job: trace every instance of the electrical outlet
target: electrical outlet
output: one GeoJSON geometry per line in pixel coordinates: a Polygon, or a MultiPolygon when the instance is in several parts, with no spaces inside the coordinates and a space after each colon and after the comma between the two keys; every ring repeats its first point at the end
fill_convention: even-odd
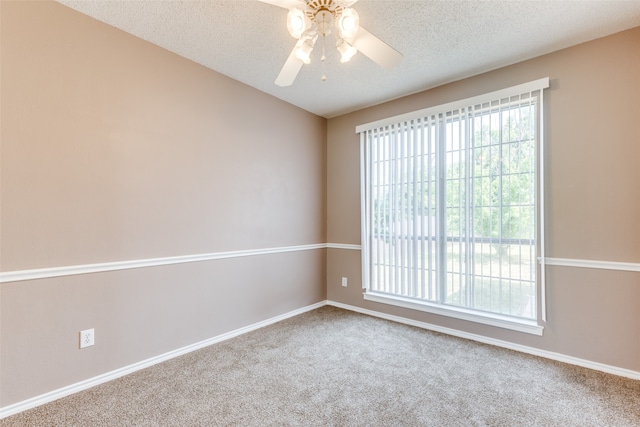
{"type": "Polygon", "coordinates": [[[342,277],[342,281],[341,283],[343,287],[347,287],[347,277],[342,277]]]}
{"type": "Polygon", "coordinates": [[[80,343],[80,347],[81,349],[86,347],[93,346],[94,344],[94,328],[86,330],[80,331],[79,335],[80,343]]]}

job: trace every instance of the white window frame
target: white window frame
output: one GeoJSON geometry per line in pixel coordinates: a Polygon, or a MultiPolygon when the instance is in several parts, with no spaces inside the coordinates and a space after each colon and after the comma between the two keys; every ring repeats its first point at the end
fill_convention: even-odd
{"type": "Polygon", "coordinates": [[[364,299],[372,301],[431,313],[541,336],[546,318],[544,214],[544,89],[549,88],[549,77],[541,79],[474,97],[416,111],[357,126],[356,133],[360,134],[361,204],[362,274],[364,299]],[[394,295],[377,293],[370,290],[370,248],[369,238],[370,220],[367,214],[367,202],[371,199],[370,189],[367,184],[370,180],[366,147],[367,141],[367,131],[395,125],[405,122],[482,104],[500,99],[507,98],[538,91],[538,126],[537,201],[537,252],[539,264],[536,276],[537,282],[537,308],[536,319],[532,320],[518,318],[454,306],[441,304],[394,295]]]}

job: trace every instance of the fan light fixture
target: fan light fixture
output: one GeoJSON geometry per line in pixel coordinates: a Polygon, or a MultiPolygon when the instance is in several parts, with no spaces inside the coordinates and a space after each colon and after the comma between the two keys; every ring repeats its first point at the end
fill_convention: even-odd
{"type": "Polygon", "coordinates": [[[313,45],[315,41],[314,39],[308,39],[300,38],[296,45],[295,50],[295,56],[299,59],[305,64],[310,64],[310,55],[313,49],[313,45]]]}
{"type": "Polygon", "coordinates": [[[308,19],[305,15],[299,8],[294,8],[289,10],[287,17],[287,28],[292,37],[299,39],[308,27],[308,19]]]}
{"type": "MultiPolygon", "coordinates": [[[[319,34],[324,38],[331,33],[334,23],[338,31],[336,47],[340,53],[342,63],[348,62],[358,51],[356,47],[346,41],[355,37],[360,29],[358,13],[354,9],[342,6],[340,0],[313,0],[308,2],[304,11],[298,8],[291,8],[287,15],[287,28],[292,37],[298,40],[294,49],[295,57],[305,64],[310,64],[310,56],[319,34]]],[[[323,62],[325,60],[323,44],[323,62]]]]}
{"type": "MultiPolygon", "coordinates": [[[[387,69],[391,69],[399,64],[402,59],[402,54],[361,26],[358,14],[352,7],[358,0],[256,0],[263,3],[288,9],[287,20],[287,28],[289,32],[297,41],[276,79],[275,84],[282,87],[291,86],[303,65],[311,63],[311,55],[318,37],[322,36],[322,51],[321,60],[323,64],[326,59],[326,36],[330,35],[335,25],[336,48],[340,54],[340,62],[344,63],[349,61],[356,53],[360,52],[377,64],[387,69]]],[[[326,80],[326,76],[323,71],[321,80],[326,80]]]]}
{"type": "Polygon", "coordinates": [[[357,48],[356,48],[345,41],[341,39],[338,39],[336,46],[341,55],[340,63],[345,63],[349,61],[357,52],[357,48]]]}
{"type": "Polygon", "coordinates": [[[339,18],[338,17],[337,25],[340,34],[342,38],[353,38],[357,33],[359,29],[359,18],[358,14],[354,9],[350,8],[345,8],[339,18]]]}

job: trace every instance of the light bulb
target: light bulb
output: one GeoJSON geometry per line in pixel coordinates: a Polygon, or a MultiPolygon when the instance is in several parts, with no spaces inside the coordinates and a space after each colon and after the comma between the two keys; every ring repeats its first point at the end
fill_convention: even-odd
{"type": "Polygon", "coordinates": [[[342,22],[343,31],[348,32],[348,31],[352,31],[355,26],[355,22],[352,16],[345,16],[342,22]]]}
{"type": "Polygon", "coordinates": [[[293,8],[289,10],[287,17],[287,28],[292,37],[299,39],[302,35],[308,26],[307,24],[307,20],[304,14],[301,10],[296,8],[293,8]]]}
{"type": "Polygon", "coordinates": [[[350,39],[356,36],[359,30],[359,15],[354,9],[350,8],[345,8],[342,12],[337,22],[337,26],[339,31],[340,36],[345,39],[350,39]]]}

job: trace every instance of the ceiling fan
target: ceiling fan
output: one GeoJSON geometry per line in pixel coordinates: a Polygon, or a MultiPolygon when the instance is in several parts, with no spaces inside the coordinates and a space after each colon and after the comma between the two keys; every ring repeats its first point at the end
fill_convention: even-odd
{"type": "MultiPolygon", "coordinates": [[[[324,50],[327,35],[331,34],[332,28],[336,27],[336,47],[341,55],[341,62],[347,62],[359,51],[384,68],[391,68],[399,64],[402,59],[402,54],[360,26],[358,13],[351,7],[358,0],[257,0],[265,3],[281,7],[289,10],[287,17],[287,27],[290,33],[297,41],[293,49],[275,81],[278,86],[290,86],[297,76],[303,64],[309,64],[311,53],[318,38],[322,37],[322,61],[325,60],[324,50]]],[[[327,80],[323,74],[322,80],[327,80]]]]}

